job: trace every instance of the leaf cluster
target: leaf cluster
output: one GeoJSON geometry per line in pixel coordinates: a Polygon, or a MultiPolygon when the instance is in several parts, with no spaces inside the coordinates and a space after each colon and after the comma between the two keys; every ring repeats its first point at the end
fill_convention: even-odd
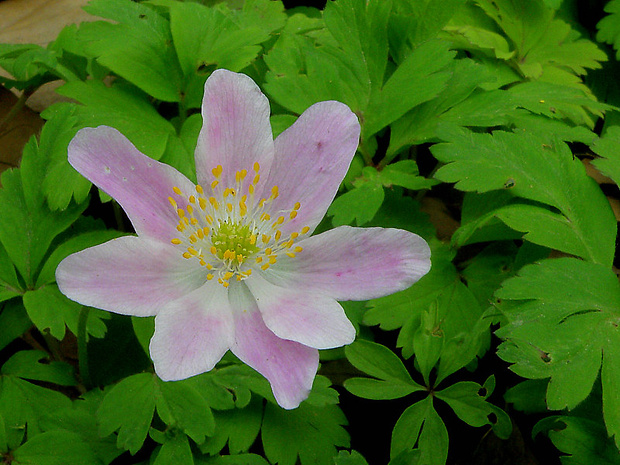
{"type": "Polygon", "coordinates": [[[619,463],[620,295],[615,268],[617,217],[611,207],[620,178],[620,130],[615,124],[620,93],[603,94],[619,52],[619,0],[609,1],[595,33],[582,27],[568,3],[555,0],[334,0],[322,11],[310,8],[285,9],[278,1],[246,0],[240,8],[172,0],[92,0],[84,9],[101,20],[66,27],[48,46],[0,44],[1,84],[30,94],[48,81],[63,80],[58,92],[67,99],[44,110],[45,127],[24,149],[20,167],[1,174],[0,201],[0,457],[6,461],[47,465],[131,463],[158,464],[367,464],[367,450],[353,451],[339,395],[382,402],[398,399],[401,404],[388,446],[391,464],[447,464],[460,428],[472,428],[505,439],[511,435],[513,410],[543,415],[531,435],[547,434],[566,463],[619,463]],[[274,136],[286,129],[308,106],[323,100],[343,101],[358,115],[362,129],[358,152],[320,230],[342,225],[397,227],[422,235],[432,247],[432,270],[416,284],[400,293],[359,304],[343,304],[359,330],[359,340],[343,350],[326,351],[310,398],[294,411],[284,411],[275,404],[267,381],[229,355],[211,372],[183,381],[164,383],[154,375],[147,355],[153,320],[115,316],[71,302],[59,292],[54,273],[59,262],[70,254],[127,233],[131,229],[110,197],[97,191],[67,163],[66,147],[79,128],[111,125],[126,135],[139,150],[195,179],[193,152],[201,125],[200,108],[204,82],[217,67],[248,73],[271,99],[274,136]],[[372,342],[382,331],[394,333],[394,344],[372,342]],[[476,369],[480,362],[494,361],[492,374],[476,369]],[[505,373],[505,365],[524,380],[516,385],[505,373]],[[343,390],[330,388],[344,379],[343,390]],[[346,367],[335,375],[330,366],[346,367]]]}

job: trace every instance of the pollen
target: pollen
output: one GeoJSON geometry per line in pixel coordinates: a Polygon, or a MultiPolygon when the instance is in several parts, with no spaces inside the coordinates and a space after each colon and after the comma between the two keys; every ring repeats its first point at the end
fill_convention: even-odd
{"type": "Polygon", "coordinates": [[[205,269],[204,281],[215,281],[225,288],[250,278],[253,273],[270,273],[277,267],[280,256],[294,257],[304,249],[294,243],[310,232],[310,227],[304,226],[291,232],[292,220],[298,219],[298,213],[302,208],[301,203],[294,201],[288,206],[281,200],[278,186],[261,186],[260,164],[256,162],[245,168],[234,172],[234,179],[222,176],[224,168],[219,164],[210,171],[213,177],[202,185],[195,185],[195,191],[186,196],[177,185],[171,188],[174,195],[167,198],[178,220],[176,227],[178,234],[170,239],[171,246],[180,247],[179,253],[184,259],[193,260],[205,269]],[[256,194],[264,191],[263,197],[256,194]]]}

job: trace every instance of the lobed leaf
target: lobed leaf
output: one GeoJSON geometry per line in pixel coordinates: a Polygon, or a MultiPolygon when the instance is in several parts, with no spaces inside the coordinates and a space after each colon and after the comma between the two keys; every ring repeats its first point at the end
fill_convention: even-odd
{"type": "Polygon", "coordinates": [[[620,286],[614,273],[602,265],[586,262],[572,258],[561,258],[523,267],[516,277],[506,281],[496,296],[504,300],[512,301],[516,304],[505,311],[508,321],[496,334],[506,341],[501,344],[498,354],[501,358],[512,364],[511,369],[521,376],[533,379],[551,378],[547,390],[547,405],[551,410],[573,409],[589,395],[593,385],[600,373],[602,383],[603,413],[608,434],[615,437],[617,443],[620,436],[620,405],[616,391],[620,385],[620,372],[617,368],[620,342],[620,286]]]}

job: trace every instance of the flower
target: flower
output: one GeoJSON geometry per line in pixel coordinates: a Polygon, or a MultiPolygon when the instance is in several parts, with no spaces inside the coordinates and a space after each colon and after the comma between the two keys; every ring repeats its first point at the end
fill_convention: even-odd
{"type": "Polygon", "coordinates": [[[405,289],[430,270],[430,250],[423,238],[399,229],[339,227],[315,236],[310,236],[331,203],[357,149],[360,131],[358,120],[346,105],[333,101],[320,102],[307,109],[290,128],[273,140],[269,119],[269,102],[249,76],[217,69],[206,82],[202,111],[203,123],[195,153],[197,185],[175,169],[141,154],[119,131],[107,126],[80,129],[69,145],[69,162],[74,168],[122,205],[138,235],[122,237],[68,256],[56,269],[57,282],[63,294],[82,304],[125,315],[155,316],[155,331],[149,345],[157,376],[164,380],[179,380],[211,370],[228,350],[269,380],[276,401],[285,409],[296,408],[308,395],[319,365],[318,350],[351,344],[357,334],[337,300],[367,300],[405,289]]]}

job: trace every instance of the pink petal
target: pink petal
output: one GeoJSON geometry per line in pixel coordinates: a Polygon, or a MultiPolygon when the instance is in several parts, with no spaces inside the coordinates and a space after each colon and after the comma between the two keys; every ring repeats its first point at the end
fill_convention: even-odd
{"type": "Polygon", "coordinates": [[[267,173],[273,160],[274,152],[273,138],[269,118],[270,113],[269,102],[252,79],[247,76],[221,69],[214,71],[206,81],[202,109],[203,125],[199,136],[195,154],[197,175],[200,184],[209,185],[213,179],[212,169],[219,165],[223,167],[222,181],[224,187],[235,187],[235,173],[244,169],[251,171],[256,161],[260,164],[260,173],[267,173]]]}
{"type": "Polygon", "coordinates": [[[155,332],[150,343],[150,352],[158,376],[165,381],[184,379],[211,370],[231,346],[234,340],[234,329],[232,313],[225,288],[218,284],[211,282],[167,306],[155,319],[155,332]]]}
{"type": "Polygon", "coordinates": [[[304,249],[293,258],[286,257],[278,258],[277,266],[270,269],[280,273],[280,278],[287,281],[289,285],[301,289],[311,289],[339,300],[365,300],[381,297],[407,288],[417,281],[430,270],[430,249],[424,239],[410,232],[398,229],[376,228],[355,228],[347,226],[342,226],[298,242],[304,249]]]}
{"type": "Polygon", "coordinates": [[[84,128],[79,131],[69,145],[68,152],[69,162],[77,171],[118,201],[129,217],[137,233],[159,239],[167,242],[175,236],[178,217],[175,210],[168,201],[168,196],[174,196],[173,187],[178,187],[184,192],[191,193],[195,187],[186,177],[170,166],[156,161],[138,151],[128,139],[115,129],[107,126],[101,126],[97,128],[84,128]]]}
{"type": "Polygon", "coordinates": [[[297,201],[302,206],[296,218],[281,227],[283,233],[301,230],[305,225],[313,229],[320,222],[333,199],[349,167],[359,142],[360,126],[356,115],[343,103],[332,101],[324,101],[316,104],[307,109],[294,124],[278,136],[275,142],[276,157],[266,184],[269,189],[274,185],[278,185],[279,197],[274,201],[273,210],[290,210],[297,201]]]}
{"type": "Polygon", "coordinates": [[[274,396],[279,405],[286,409],[294,409],[309,395],[318,366],[319,359],[318,350],[292,341],[282,339],[278,337],[266,327],[262,319],[254,298],[245,284],[234,283],[231,287],[230,296],[235,323],[235,341],[231,349],[234,354],[245,363],[256,370],[268,379],[271,385],[274,396]]]}
{"type": "Polygon", "coordinates": [[[354,341],[356,334],[355,329],[347,317],[341,305],[332,298],[318,293],[299,290],[298,286],[287,288],[269,283],[257,273],[246,283],[256,300],[266,326],[280,338],[292,340],[313,348],[324,349],[338,347],[349,344],[354,341]]]}
{"type": "Polygon", "coordinates": [[[184,259],[176,247],[152,240],[131,236],[125,236],[71,255],[64,259],[58,266],[56,272],[56,279],[61,292],[71,299],[83,304],[122,314],[140,316],[149,316],[156,315],[160,309],[173,300],[178,299],[201,286],[206,281],[204,270],[197,261],[184,259]]]}

